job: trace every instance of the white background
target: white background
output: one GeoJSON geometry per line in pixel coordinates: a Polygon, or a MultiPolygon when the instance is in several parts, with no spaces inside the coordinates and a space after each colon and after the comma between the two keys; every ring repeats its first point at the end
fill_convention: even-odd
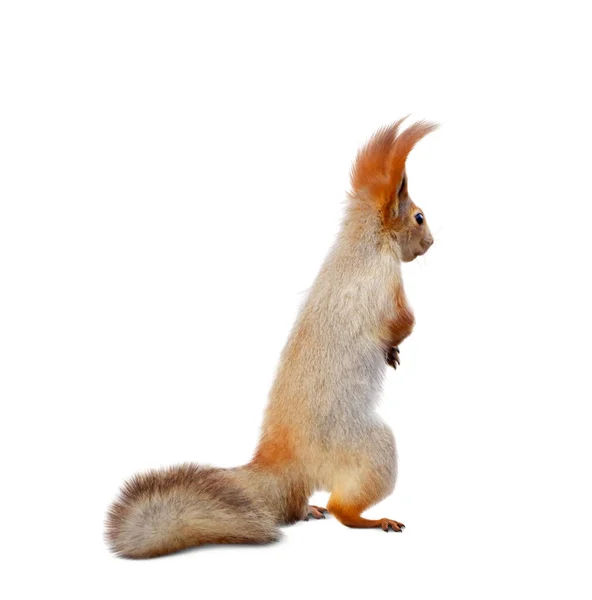
{"type": "Polygon", "coordinates": [[[590,33],[583,2],[314,2],[3,2],[0,11],[0,299],[3,598],[371,597],[376,598],[590,598],[590,308],[591,140],[590,33]],[[104,513],[123,479],[139,470],[191,460],[231,467],[250,459],[278,357],[300,304],[334,238],[341,217],[351,161],[373,130],[408,113],[443,124],[414,150],[408,163],[411,196],[425,211],[437,241],[426,257],[404,267],[405,286],[417,317],[416,331],[403,345],[401,370],[389,372],[380,411],[393,428],[399,445],[400,475],[395,493],[368,514],[406,522],[404,534],[349,530],[332,519],[286,527],[284,540],[272,546],[204,548],[153,561],[124,561],[109,554],[102,540],[104,513]]]}

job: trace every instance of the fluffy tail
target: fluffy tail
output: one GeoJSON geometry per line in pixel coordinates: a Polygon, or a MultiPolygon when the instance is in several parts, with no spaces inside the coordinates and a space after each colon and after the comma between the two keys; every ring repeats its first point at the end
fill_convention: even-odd
{"type": "Polygon", "coordinates": [[[108,512],[106,527],[106,537],[111,550],[119,556],[131,558],[146,558],[159,556],[194,546],[210,543],[266,543],[278,539],[279,531],[271,515],[261,506],[255,504],[230,471],[191,464],[183,465],[137,475],[125,483],[118,498],[108,512]]]}

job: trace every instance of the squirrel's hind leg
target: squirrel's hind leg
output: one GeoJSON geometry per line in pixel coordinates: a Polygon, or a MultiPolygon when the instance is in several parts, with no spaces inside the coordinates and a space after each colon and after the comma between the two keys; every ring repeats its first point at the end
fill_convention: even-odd
{"type": "Polygon", "coordinates": [[[397,469],[394,437],[387,425],[375,426],[365,431],[362,437],[364,442],[358,446],[365,449],[363,454],[355,452],[356,462],[345,460],[346,467],[341,469],[334,479],[327,508],[342,524],[354,528],[381,528],[385,530],[403,531],[404,525],[398,521],[389,518],[369,519],[361,516],[365,510],[389,495],[394,488],[397,469]]]}
{"type": "Polygon", "coordinates": [[[334,515],[342,524],[352,528],[376,528],[380,527],[385,531],[393,530],[400,533],[405,528],[404,524],[395,520],[387,518],[375,519],[368,519],[361,516],[361,514],[371,503],[366,503],[359,505],[349,503],[338,495],[332,494],[327,507],[330,513],[334,515]]]}

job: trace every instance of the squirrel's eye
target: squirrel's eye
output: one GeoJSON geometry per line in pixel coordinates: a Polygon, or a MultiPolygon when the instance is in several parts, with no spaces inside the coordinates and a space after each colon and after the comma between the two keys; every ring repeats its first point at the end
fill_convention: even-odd
{"type": "Polygon", "coordinates": [[[420,225],[422,225],[424,221],[424,217],[422,213],[417,213],[415,216],[415,218],[416,222],[420,225]]]}

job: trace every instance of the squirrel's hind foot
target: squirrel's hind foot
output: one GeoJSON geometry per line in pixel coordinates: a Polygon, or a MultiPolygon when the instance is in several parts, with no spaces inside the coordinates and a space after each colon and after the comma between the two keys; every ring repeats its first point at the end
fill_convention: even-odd
{"type": "Polygon", "coordinates": [[[308,521],[310,517],[312,517],[317,520],[320,519],[325,519],[328,512],[326,508],[313,505],[309,505],[306,516],[305,515],[304,520],[308,521]]]}
{"type": "Polygon", "coordinates": [[[406,527],[403,523],[390,519],[384,518],[380,520],[383,531],[387,532],[391,529],[396,532],[401,532],[406,527]]]}

